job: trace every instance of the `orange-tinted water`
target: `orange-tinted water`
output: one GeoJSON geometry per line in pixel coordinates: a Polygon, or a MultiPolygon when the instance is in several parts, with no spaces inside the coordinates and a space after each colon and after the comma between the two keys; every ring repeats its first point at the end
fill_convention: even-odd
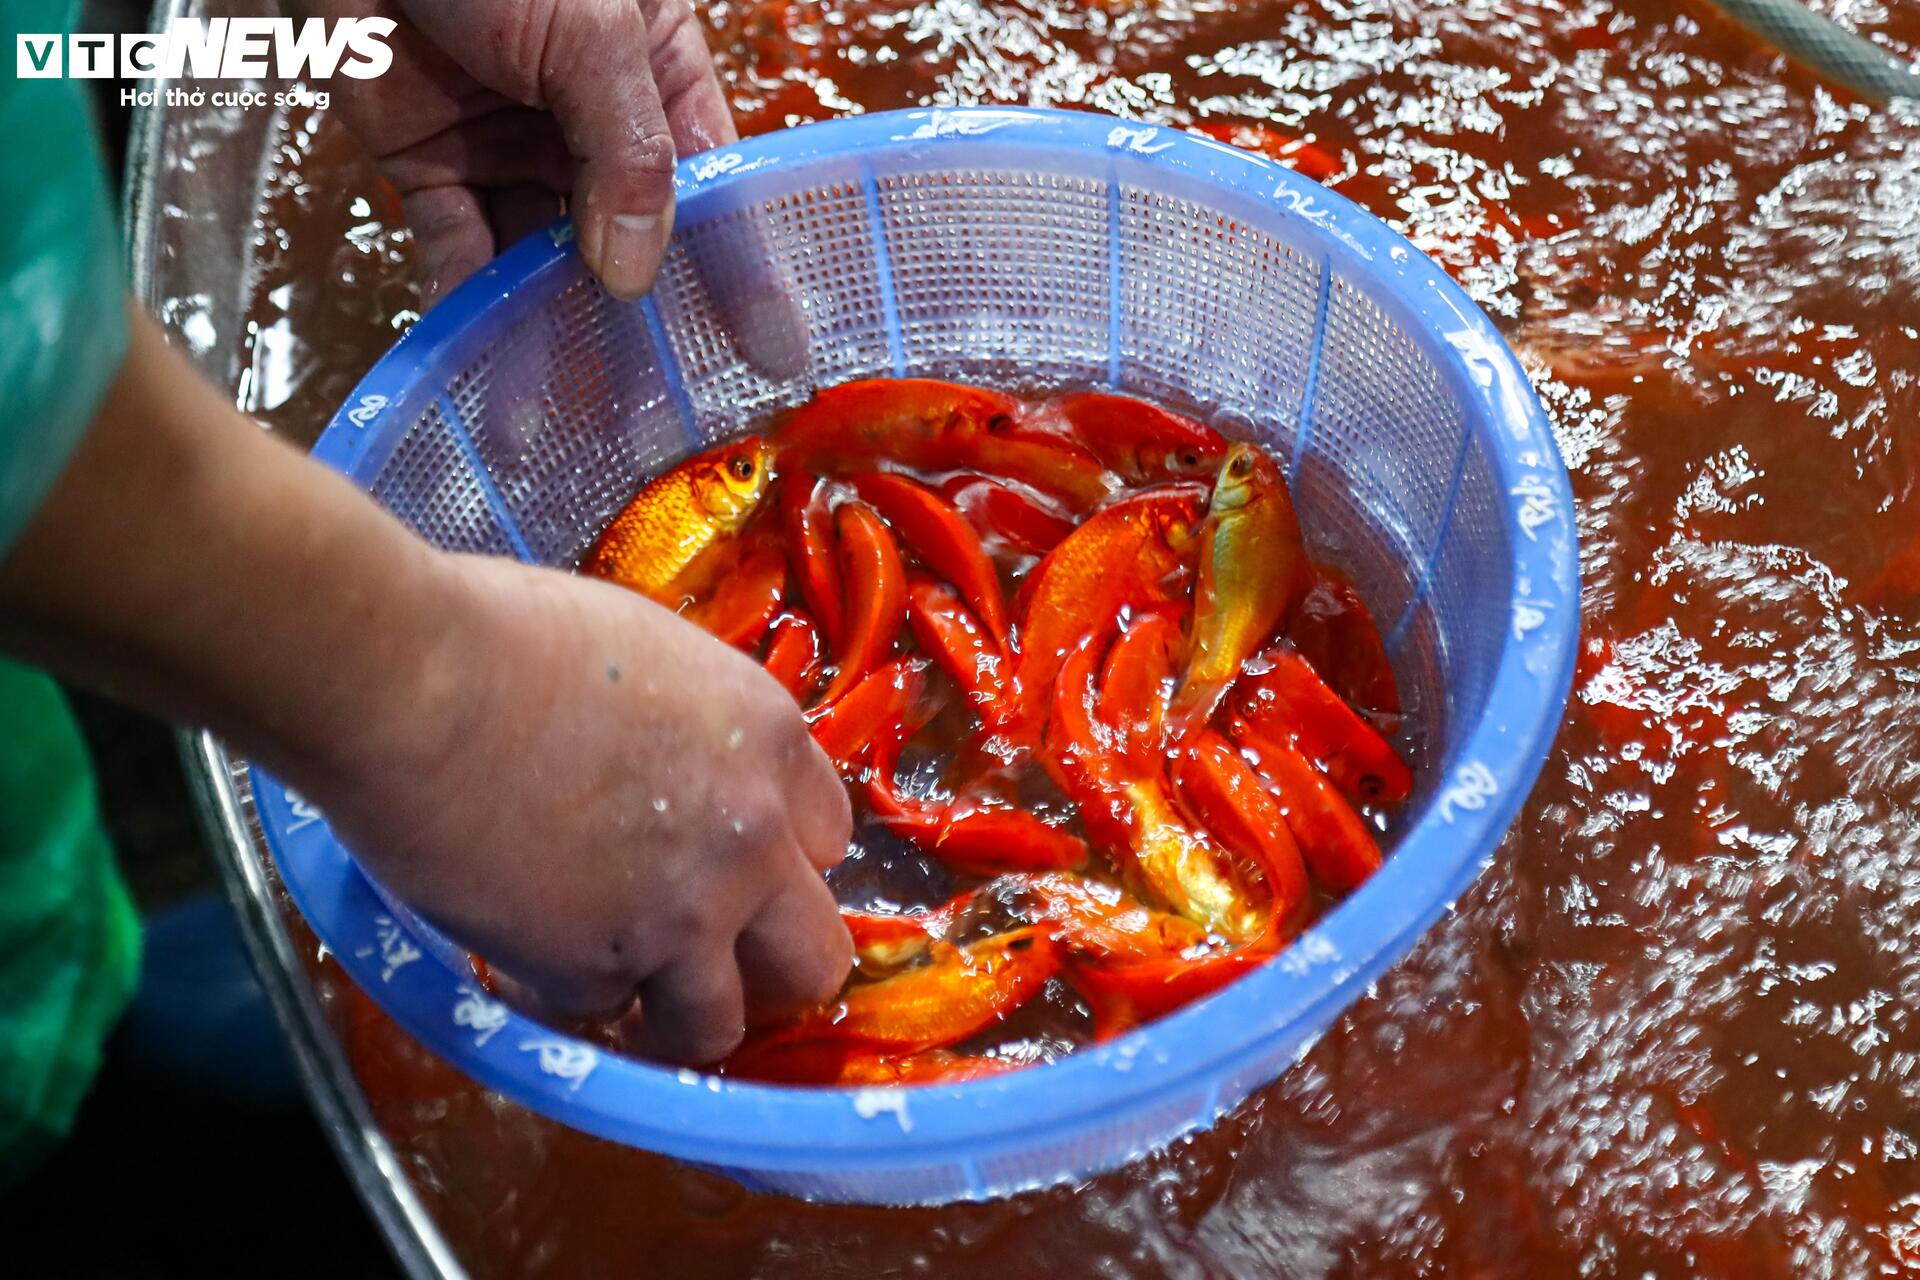
{"type": "MultiPolygon", "coordinates": [[[[1288,1074],[1211,1133],[1085,1186],[940,1211],[852,1210],[745,1195],[722,1181],[576,1135],[487,1096],[427,1057],[329,970],[322,977],[375,1108],[456,1250],[477,1275],[872,1276],[1920,1276],[1920,553],[1920,385],[1920,129],[1852,107],[1694,7],[1641,0],[1260,0],[1086,5],[937,0],[916,4],[772,1],[707,10],[744,119],[761,128],[849,109],[995,101],[1082,105],[1169,123],[1269,117],[1346,161],[1339,187],[1396,224],[1456,273],[1525,355],[1554,417],[1579,500],[1589,642],[1566,727],[1510,840],[1467,898],[1288,1074]]],[[[314,435],[409,306],[391,209],[330,123],[294,137],[267,226],[281,245],[261,284],[251,406],[302,439],[314,435]]],[[[1908,5],[1824,0],[1823,7],[1912,55],[1920,52],[1920,12],[1908,5]]]]}

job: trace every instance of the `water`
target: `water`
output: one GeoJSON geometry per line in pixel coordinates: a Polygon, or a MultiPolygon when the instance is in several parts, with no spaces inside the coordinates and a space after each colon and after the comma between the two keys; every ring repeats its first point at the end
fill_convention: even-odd
{"type": "MultiPolygon", "coordinates": [[[[454,1247],[478,1275],[846,1276],[1920,1276],[1920,550],[1920,140],[1913,125],[1853,107],[1688,5],[1590,0],[1269,0],[1094,4],[769,2],[707,10],[737,104],[749,126],[929,102],[1083,105],[1172,125],[1253,117],[1311,137],[1344,164],[1338,187],[1389,219],[1454,271],[1523,352],[1555,420],[1580,505],[1588,641],[1569,721],[1513,836],[1464,902],[1291,1072],[1210,1133],[1089,1185],[942,1211],[859,1210],[748,1196],[723,1181],[563,1130],[474,1089],[424,1054],[323,965],[322,982],[376,1111],[454,1247]]],[[[259,239],[245,405],[306,441],[414,306],[394,205],[329,121],[299,118],[285,141],[259,239]]],[[[1920,51],[1920,10],[1831,0],[1821,7],[1912,55],[1920,51]]]]}

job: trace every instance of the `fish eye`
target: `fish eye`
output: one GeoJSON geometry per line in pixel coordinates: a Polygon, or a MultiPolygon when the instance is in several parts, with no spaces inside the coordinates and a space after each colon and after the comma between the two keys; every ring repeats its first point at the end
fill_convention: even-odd
{"type": "Polygon", "coordinates": [[[1003,433],[1012,427],[1012,418],[1006,413],[997,413],[988,419],[986,426],[989,432],[998,433],[1003,433]]]}
{"type": "Polygon", "coordinates": [[[1197,468],[1201,462],[1201,457],[1195,449],[1188,449],[1181,452],[1178,456],[1179,463],[1186,468],[1197,468]]]}
{"type": "Polygon", "coordinates": [[[751,479],[755,473],[756,465],[751,457],[742,455],[734,458],[729,464],[732,474],[738,479],[743,481],[751,479]]]}
{"type": "Polygon", "coordinates": [[[1239,453],[1228,466],[1228,473],[1232,478],[1243,479],[1250,475],[1254,467],[1254,461],[1251,453],[1239,453]]]}
{"type": "Polygon", "coordinates": [[[1035,941],[1032,937],[1023,937],[1014,940],[1008,944],[1008,951],[1022,952],[1030,949],[1035,941]]]}

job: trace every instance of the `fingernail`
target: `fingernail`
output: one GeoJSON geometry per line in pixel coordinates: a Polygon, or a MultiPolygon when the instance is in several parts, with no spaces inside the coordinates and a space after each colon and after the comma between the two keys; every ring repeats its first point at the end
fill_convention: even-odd
{"type": "Polygon", "coordinates": [[[624,300],[631,301],[645,294],[654,282],[671,228],[671,210],[664,216],[641,214],[615,214],[608,221],[602,243],[602,258],[598,273],[609,292],[624,300]]]}

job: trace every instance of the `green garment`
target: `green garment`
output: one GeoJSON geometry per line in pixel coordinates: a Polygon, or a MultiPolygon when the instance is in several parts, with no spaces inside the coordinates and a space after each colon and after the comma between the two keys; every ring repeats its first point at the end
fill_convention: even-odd
{"type": "Polygon", "coordinates": [[[138,967],[139,921],[113,861],[112,849],[98,818],[92,774],[83,743],[60,691],[42,674],[0,662],[0,1193],[24,1176],[66,1133],[99,1065],[102,1045],[133,990],[138,967]]]}
{"type": "MultiPolygon", "coordinates": [[[[134,987],[138,959],[138,923],[100,824],[89,761],[65,700],[47,677],[0,662],[0,1191],[14,1184],[66,1133],[97,1068],[102,1045],[134,987]]],[[[18,78],[0,73],[0,202],[9,226],[0,236],[0,557],[37,509],[96,412],[126,353],[126,329],[116,227],[82,81],[18,78]]],[[[74,7],[66,0],[6,0],[6,57],[16,54],[19,34],[69,31],[74,7]]]]}

